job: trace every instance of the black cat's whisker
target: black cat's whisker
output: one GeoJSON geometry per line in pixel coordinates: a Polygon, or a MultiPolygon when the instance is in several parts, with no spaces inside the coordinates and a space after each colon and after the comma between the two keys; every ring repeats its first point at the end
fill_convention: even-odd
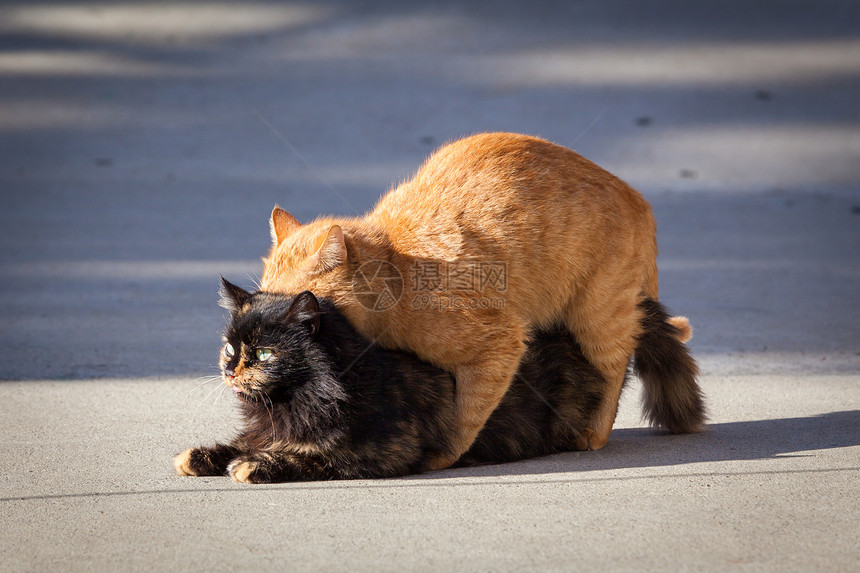
{"type": "MultiPolygon", "coordinates": [[[[199,377],[187,383],[190,387],[187,389],[186,398],[193,392],[206,385],[220,380],[221,376],[210,375],[210,376],[199,377]]],[[[180,386],[173,395],[174,398],[185,388],[180,386]]]]}
{"type": "Polygon", "coordinates": [[[208,375],[206,376],[202,376],[194,379],[189,382],[189,384],[195,384],[194,388],[197,388],[201,386],[221,379],[221,375],[208,375]]]}
{"type": "Polygon", "coordinates": [[[189,384],[194,384],[203,379],[204,383],[209,381],[214,378],[217,378],[217,376],[211,375],[207,375],[203,376],[200,376],[191,380],[186,383],[189,384]]]}
{"type": "Polygon", "coordinates": [[[209,419],[211,419],[212,415],[213,410],[214,411],[215,407],[222,396],[227,387],[226,385],[223,385],[220,392],[216,395],[215,399],[212,404],[210,408],[209,415],[209,419]]]}
{"type": "Polygon", "coordinates": [[[207,375],[199,376],[189,381],[190,384],[192,384],[202,380],[205,381],[210,381],[214,379],[220,378],[220,374],[209,374],[211,375],[207,375]]]}
{"type": "Polygon", "coordinates": [[[269,415],[272,427],[272,441],[274,442],[276,439],[276,429],[274,421],[273,413],[274,409],[274,405],[271,399],[267,396],[263,396],[263,402],[269,415]],[[271,406],[271,409],[268,407],[271,406]],[[266,404],[268,401],[268,405],[266,404]]]}
{"type": "Polygon", "coordinates": [[[202,375],[197,377],[192,380],[193,381],[202,380],[200,379],[216,377],[220,375],[220,368],[217,366],[212,365],[208,365],[207,368],[212,368],[217,373],[215,374],[202,375]]]}
{"type": "Polygon", "coordinates": [[[260,278],[256,278],[250,274],[246,274],[246,276],[249,280],[254,286],[257,291],[261,290],[260,278]]]}
{"type": "Polygon", "coordinates": [[[197,382],[202,378],[197,378],[179,386],[171,396],[171,399],[176,398],[184,390],[186,391],[185,398],[188,398],[193,392],[206,385],[212,382],[217,377],[205,377],[206,379],[201,382],[197,382]]]}
{"type": "Polygon", "coordinates": [[[228,388],[226,384],[221,387],[221,390],[216,397],[213,403],[213,407],[223,395],[224,391],[228,388]]]}
{"type": "MultiPolygon", "coordinates": [[[[197,412],[202,404],[208,400],[212,395],[219,391],[219,387],[217,387],[211,391],[200,401],[192,414],[192,421],[196,416],[197,412]]],[[[223,392],[227,385],[221,387],[220,391],[223,392]]]]}

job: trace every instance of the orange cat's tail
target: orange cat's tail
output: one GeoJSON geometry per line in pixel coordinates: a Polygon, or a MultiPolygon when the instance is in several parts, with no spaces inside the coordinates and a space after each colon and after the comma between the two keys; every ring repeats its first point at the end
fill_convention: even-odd
{"type": "Polygon", "coordinates": [[[634,357],[634,369],[642,381],[644,389],[642,401],[645,416],[653,426],[660,426],[674,433],[688,433],[700,430],[705,420],[705,409],[703,396],[697,381],[698,367],[684,343],[692,337],[692,329],[686,317],[671,317],[660,303],[647,297],[639,305],[643,312],[642,323],[643,330],[634,357]]]}

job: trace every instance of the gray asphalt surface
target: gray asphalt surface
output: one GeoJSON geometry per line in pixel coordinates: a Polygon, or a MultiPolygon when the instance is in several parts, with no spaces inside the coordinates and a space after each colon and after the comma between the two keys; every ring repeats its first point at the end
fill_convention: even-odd
{"type": "Polygon", "coordinates": [[[0,8],[0,415],[0,460],[0,571],[242,570],[371,571],[676,570],[847,571],[860,569],[858,491],[860,451],[860,8],[855,1],[607,2],[522,3],[315,2],[311,3],[4,2],[0,8]],[[635,185],[651,201],[658,219],[662,299],[674,312],[691,317],[712,423],[703,435],[667,436],[645,428],[639,416],[637,381],[626,390],[611,441],[604,450],[390,480],[243,487],[225,479],[174,477],[171,456],[187,447],[231,436],[237,422],[232,402],[214,376],[223,313],[217,306],[218,274],[251,287],[268,244],[267,215],[276,202],[305,222],[323,212],[349,216],[366,211],[395,182],[409,175],[438,144],[489,129],[538,134],[575,149],[635,185]]]}

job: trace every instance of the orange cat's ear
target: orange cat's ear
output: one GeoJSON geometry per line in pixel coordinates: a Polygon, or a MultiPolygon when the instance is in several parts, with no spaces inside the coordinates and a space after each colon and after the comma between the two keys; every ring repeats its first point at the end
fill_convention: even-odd
{"type": "Polygon", "coordinates": [[[276,205],[272,212],[270,222],[270,231],[273,243],[276,245],[280,244],[283,240],[302,225],[291,215],[276,205]]]}
{"type": "Polygon", "coordinates": [[[323,238],[316,251],[311,258],[313,264],[316,269],[322,272],[326,272],[331,270],[344,263],[347,259],[347,251],[343,232],[340,226],[334,224],[327,232],[323,238]]]}

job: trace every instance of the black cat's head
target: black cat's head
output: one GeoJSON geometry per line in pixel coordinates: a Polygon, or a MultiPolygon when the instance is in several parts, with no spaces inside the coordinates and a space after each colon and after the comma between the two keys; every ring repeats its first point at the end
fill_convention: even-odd
{"type": "Polygon", "coordinates": [[[309,290],[292,297],[266,292],[250,293],[222,278],[221,305],[231,312],[230,322],[224,334],[224,345],[221,350],[220,363],[223,379],[243,401],[271,403],[288,400],[300,388],[313,379],[316,359],[313,339],[320,326],[320,308],[316,298],[309,290]]]}

